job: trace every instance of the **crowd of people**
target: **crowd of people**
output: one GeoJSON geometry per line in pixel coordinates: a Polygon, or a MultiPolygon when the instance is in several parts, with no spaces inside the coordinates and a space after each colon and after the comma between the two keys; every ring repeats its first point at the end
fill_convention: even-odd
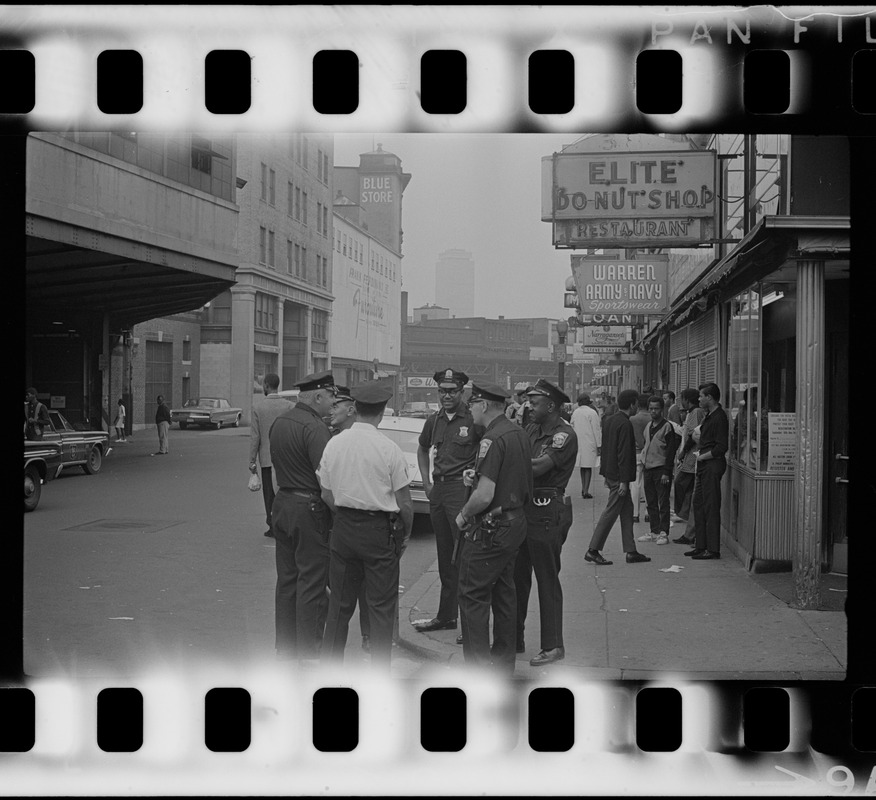
{"type": "MultiPolygon", "coordinates": [[[[616,398],[578,395],[575,411],[562,389],[544,378],[515,393],[492,383],[473,384],[466,399],[467,374],[448,368],[434,373],[441,407],[425,420],[418,442],[417,458],[434,532],[441,590],[435,617],[415,625],[417,631],[458,630],[466,664],[489,666],[511,674],[518,654],[526,652],[525,623],[534,576],[538,599],[541,641],[529,664],[540,666],[564,660],[561,552],[574,519],[568,484],[577,467],[583,500],[591,499],[592,471],[598,466],[610,494],[583,559],[599,565],[613,564],[600,553],[618,519],[626,564],[651,561],[637,550],[632,524],[638,520],[638,493],[644,494],[649,531],[637,540],[668,545],[670,524],[685,523],[685,532],[672,542],[693,546],[685,555],[697,560],[720,558],[720,493],[728,442],[728,421],[714,382],[676,394],[622,390],[616,398]]],[[[264,381],[265,397],[253,410],[249,469],[261,476],[268,531],[276,542],[275,626],[277,655],[308,665],[343,660],[350,621],[358,605],[363,644],[373,665],[389,668],[393,641],[397,639],[399,563],[414,524],[409,472],[401,448],[377,429],[393,390],[383,381],[370,381],[351,388],[337,386],[329,371],[296,382],[300,394],[294,408],[278,395],[279,377],[269,374],[264,381]]]]}

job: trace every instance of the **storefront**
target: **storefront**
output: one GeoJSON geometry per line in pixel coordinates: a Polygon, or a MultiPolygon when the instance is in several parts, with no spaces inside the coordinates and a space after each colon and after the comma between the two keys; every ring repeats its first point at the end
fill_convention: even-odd
{"type": "Polygon", "coordinates": [[[654,364],[661,362],[659,350],[669,340],[669,384],[677,391],[711,381],[718,383],[730,422],[730,445],[722,495],[722,541],[750,568],[760,571],[818,559],[821,567],[844,573],[847,569],[848,361],[849,217],[768,216],[762,218],[729,254],[710,269],[675,304],[669,316],[643,342],[654,364]]]}

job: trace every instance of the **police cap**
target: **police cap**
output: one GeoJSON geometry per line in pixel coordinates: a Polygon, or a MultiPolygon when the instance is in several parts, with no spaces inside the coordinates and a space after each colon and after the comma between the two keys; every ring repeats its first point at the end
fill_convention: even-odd
{"type": "Polygon", "coordinates": [[[310,374],[293,384],[303,392],[312,391],[329,387],[334,388],[335,384],[333,376],[330,371],[310,374]]]}
{"type": "Polygon", "coordinates": [[[496,384],[485,383],[481,385],[473,384],[470,400],[483,399],[496,402],[503,402],[510,395],[509,391],[496,384]]]}
{"type": "Polygon", "coordinates": [[[537,395],[546,396],[553,400],[558,404],[569,403],[570,399],[566,394],[555,385],[542,378],[537,381],[535,385],[531,386],[526,393],[528,395],[537,395]]]}
{"type": "Polygon", "coordinates": [[[352,388],[350,392],[352,399],[361,403],[368,405],[376,405],[385,403],[389,400],[393,393],[392,388],[383,381],[379,381],[375,380],[362,383],[352,388]]]}
{"type": "Polygon", "coordinates": [[[449,368],[435,372],[433,377],[439,387],[448,387],[452,386],[458,388],[462,388],[468,381],[468,376],[463,372],[453,370],[449,368]]]}
{"type": "Polygon", "coordinates": [[[337,385],[336,388],[335,400],[340,401],[354,401],[350,391],[349,387],[337,385]]]}

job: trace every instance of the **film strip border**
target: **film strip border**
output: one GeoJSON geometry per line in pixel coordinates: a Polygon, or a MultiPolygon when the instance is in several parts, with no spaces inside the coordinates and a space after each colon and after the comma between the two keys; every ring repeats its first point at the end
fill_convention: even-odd
{"type": "Polygon", "coordinates": [[[247,687],[202,685],[154,675],[138,688],[85,679],[76,686],[44,679],[30,688],[0,689],[0,749],[3,753],[4,793],[79,793],[65,770],[53,775],[51,768],[72,762],[106,780],[101,793],[138,786],[138,793],[149,794],[169,777],[198,774],[207,793],[256,793],[268,766],[277,778],[294,770],[297,781],[294,793],[359,793],[363,767],[373,769],[374,786],[406,786],[417,794],[434,792],[509,793],[533,787],[532,767],[547,768],[552,793],[659,793],[870,794],[876,792],[876,688],[841,684],[830,686],[726,683],[552,683],[532,685],[468,676],[455,686],[446,680],[386,683],[347,674],[323,677],[287,674],[284,681],[264,671],[247,687]],[[354,771],[347,775],[334,771],[339,757],[354,771]],[[386,783],[381,767],[393,770],[392,780],[386,783]]]}
{"type": "Polygon", "coordinates": [[[757,130],[762,133],[804,127],[808,132],[862,134],[876,128],[876,8],[848,7],[793,8],[551,7],[358,6],[344,7],[163,7],[158,14],[149,7],[48,7],[7,8],[0,34],[0,71],[13,77],[0,90],[0,113],[8,122],[23,121],[33,129],[129,127],[258,131],[287,128],[361,132],[372,130],[453,132],[757,130]]]}

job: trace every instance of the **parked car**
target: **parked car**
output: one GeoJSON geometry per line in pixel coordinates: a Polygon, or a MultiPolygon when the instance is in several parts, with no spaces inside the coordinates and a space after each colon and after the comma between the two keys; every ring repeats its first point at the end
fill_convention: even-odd
{"type": "Polygon", "coordinates": [[[378,424],[378,430],[398,444],[404,453],[412,480],[410,486],[414,513],[429,515],[429,501],[424,492],[422,479],[417,459],[418,440],[425,422],[424,418],[385,415],[378,424]]]}
{"type": "Polygon", "coordinates": [[[42,484],[56,478],[63,468],[61,445],[56,441],[38,441],[24,440],[24,512],[34,511],[39,504],[42,488],[42,484]]]}
{"type": "Polygon", "coordinates": [[[51,429],[44,429],[41,444],[56,444],[60,446],[62,467],[81,466],[85,473],[91,475],[100,471],[103,459],[113,451],[109,443],[109,432],[94,430],[80,430],[81,425],[73,426],[58,410],[48,410],[51,429]]]}
{"type": "Polygon", "coordinates": [[[440,404],[422,401],[410,401],[405,403],[400,413],[400,416],[425,419],[439,409],[440,404]]]}
{"type": "Polygon", "coordinates": [[[242,417],[242,409],[231,406],[225,398],[211,398],[203,397],[187,401],[181,409],[171,409],[171,421],[178,423],[180,429],[184,430],[190,425],[196,425],[202,427],[212,427],[218,430],[226,423],[237,427],[242,417]]]}
{"type": "Polygon", "coordinates": [[[283,398],[288,400],[294,406],[297,402],[298,397],[300,393],[300,390],[296,388],[296,389],[283,390],[278,392],[278,395],[283,398]]]}

